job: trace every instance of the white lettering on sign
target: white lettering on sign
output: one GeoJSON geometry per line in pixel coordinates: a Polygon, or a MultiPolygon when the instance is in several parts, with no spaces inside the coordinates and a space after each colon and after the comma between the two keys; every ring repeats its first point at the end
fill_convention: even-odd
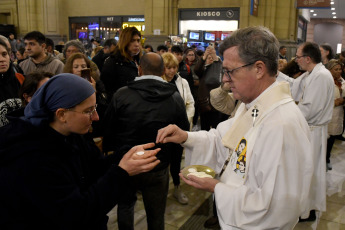
{"type": "Polygon", "coordinates": [[[220,11],[207,11],[201,12],[203,11],[198,11],[197,13],[196,11],[196,16],[199,17],[212,17],[217,16],[218,18],[221,14],[220,11]]]}
{"type": "Polygon", "coordinates": [[[112,17],[107,17],[107,21],[113,21],[114,18],[112,17]]]}

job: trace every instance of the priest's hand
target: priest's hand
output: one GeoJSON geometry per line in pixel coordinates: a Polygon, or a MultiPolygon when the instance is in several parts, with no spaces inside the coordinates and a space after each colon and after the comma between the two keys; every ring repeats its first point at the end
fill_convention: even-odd
{"type": "Polygon", "coordinates": [[[175,125],[169,125],[159,130],[156,138],[156,143],[166,143],[171,142],[175,143],[180,144],[186,141],[188,137],[188,133],[177,126],[175,125]]]}
{"type": "Polygon", "coordinates": [[[150,143],[148,144],[147,144],[135,146],[126,153],[121,160],[119,164],[119,168],[120,167],[126,171],[131,176],[141,173],[146,172],[151,170],[159,164],[160,162],[155,155],[162,149],[158,148],[153,150],[145,150],[151,148],[152,148],[156,145],[154,143],[150,143]]]}
{"type": "Polygon", "coordinates": [[[187,179],[180,173],[179,175],[183,180],[185,183],[198,189],[200,189],[209,192],[214,193],[214,191],[216,184],[220,182],[219,180],[211,178],[201,178],[192,175],[188,176],[188,179],[187,179]]]}

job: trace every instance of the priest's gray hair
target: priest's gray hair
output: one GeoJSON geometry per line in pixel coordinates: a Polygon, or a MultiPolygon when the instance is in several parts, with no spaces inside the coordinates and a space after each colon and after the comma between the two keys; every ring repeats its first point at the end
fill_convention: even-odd
{"type": "Polygon", "coordinates": [[[238,46],[239,56],[245,64],[254,63],[259,60],[264,62],[271,76],[276,76],[278,67],[279,43],[277,39],[274,35],[268,28],[261,26],[255,27],[249,27],[237,30],[229,37],[224,40],[220,46],[219,50],[221,55],[223,55],[224,51],[232,47],[238,46]]]}

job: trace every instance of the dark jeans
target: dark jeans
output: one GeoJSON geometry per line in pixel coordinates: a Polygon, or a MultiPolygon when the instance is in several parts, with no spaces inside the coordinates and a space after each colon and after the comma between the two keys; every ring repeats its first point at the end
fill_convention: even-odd
{"type": "Polygon", "coordinates": [[[150,172],[144,173],[134,176],[130,178],[132,183],[134,187],[132,191],[119,201],[117,214],[118,216],[118,224],[119,230],[134,230],[134,207],[137,199],[136,194],[137,190],[141,190],[147,219],[148,229],[153,230],[164,230],[164,217],[169,184],[169,179],[168,168],[164,169],[156,172],[150,172]]]}
{"type": "Polygon", "coordinates": [[[179,174],[181,170],[181,163],[183,151],[183,147],[178,144],[174,144],[173,147],[174,148],[170,156],[170,173],[172,177],[174,185],[176,186],[180,185],[180,179],[179,174]]]}
{"type": "Polygon", "coordinates": [[[330,163],[330,159],[331,151],[333,147],[336,137],[331,135],[330,136],[327,140],[327,144],[326,159],[326,163],[330,163]]]}

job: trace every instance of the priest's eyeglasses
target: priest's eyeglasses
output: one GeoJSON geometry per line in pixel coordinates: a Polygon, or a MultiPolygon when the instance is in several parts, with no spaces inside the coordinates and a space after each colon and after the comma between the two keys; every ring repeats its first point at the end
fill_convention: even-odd
{"type": "Polygon", "coordinates": [[[239,69],[242,68],[255,64],[255,62],[247,64],[246,64],[239,67],[235,68],[231,70],[223,69],[223,73],[230,79],[231,79],[231,75],[233,75],[234,71],[239,69]]]}
{"type": "Polygon", "coordinates": [[[70,109],[65,109],[68,111],[79,113],[87,115],[90,117],[91,120],[93,115],[94,115],[97,110],[96,111],[97,105],[98,104],[96,104],[93,109],[89,110],[90,111],[85,111],[81,112],[70,109]]]}
{"type": "Polygon", "coordinates": [[[297,60],[303,57],[306,57],[308,55],[304,55],[300,56],[296,55],[295,58],[295,60],[297,60]]]}

